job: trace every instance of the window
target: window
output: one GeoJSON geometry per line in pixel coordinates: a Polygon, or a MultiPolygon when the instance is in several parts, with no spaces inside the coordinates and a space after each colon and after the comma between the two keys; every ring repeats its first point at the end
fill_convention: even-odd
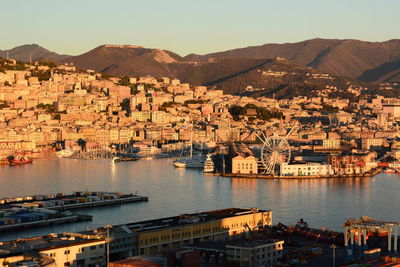
{"type": "Polygon", "coordinates": [[[96,246],[91,246],[90,248],[91,250],[95,250],[96,248],[96,246]]]}
{"type": "Polygon", "coordinates": [[[64,266],[70,266],[70,262],[66,262],[65,261],[64,266]]]}
{"type": "MultiPolygon", "coordinates": [[[[70,254],[70,250],[67,250],[65,251],[64,252],[65,255],[70,254]]],[[[67,266],[69,266],[68,264],[67,266]]]]}

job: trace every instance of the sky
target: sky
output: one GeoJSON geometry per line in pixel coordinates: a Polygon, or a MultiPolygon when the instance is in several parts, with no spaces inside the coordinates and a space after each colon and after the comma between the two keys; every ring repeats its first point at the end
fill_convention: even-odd
{"type": "Polygon", "coordinates": [[[0,16],[3,20],[0,24],[0,50],[7,50],[19,45],[36,43],[50,50],[61,54],[78,55],[103,44],[125,44],[140,45],[145,47],[167,49],[183,56],[190,53],[203,54],[250,46],[272,43],[296,42],[314,38],[358,39],[368,41],[383,41],[400,38],[400,17],[398,13],[400,6],[400,0],[218,0],[57,0],[0,0],[0,16]]]}

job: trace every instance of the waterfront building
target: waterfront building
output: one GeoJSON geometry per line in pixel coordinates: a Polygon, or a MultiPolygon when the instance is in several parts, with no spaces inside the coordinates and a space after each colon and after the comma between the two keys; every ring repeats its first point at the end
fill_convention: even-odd
{"type": "Polygon", "coordinates": [[[365,153],[355,154],[353,153],[337,155],[328,155],[328,163],[332,169],[334,174],[343,174],[350,175],[359,174],[363,174],[371,170],[370,165],[365,163],[374,162],[376,156],[376,152],[365,153]]]}
{"type": "Polygon", "coordinates": [[[326,164],[314,163],[309,162],[305,163],[293,164],[286,163],[282,163],[280,166],[280,175],[283,176],[326,176],[332,174],[333,174],[333,172],[330,165],[326,164]]]}
{"type": "Polygon", "coordinates": [[[222,240],[227,240],[247,231],[259,227],[272,225],[272,211],[268,210],[250,209],[231,208],[227,209],[191,214],[186,214],[178,216],[129,224],[126,225],[131,231],[137,234],[138,244],[136,255],[151,255],[159,252],[164,249],[179,248],[187,244],[205,241],[222,240]]]}
{"type": "Polygon", "coordinates": [[[230,146],[230,150],[232,161],[231,159],[232,165],[232,173],[237,174],[257,174],[258,172],[258,164],[257,159],[253,154],[253,152],[249,149],[247,145],[240,143],[235,143],[230,146]]]}

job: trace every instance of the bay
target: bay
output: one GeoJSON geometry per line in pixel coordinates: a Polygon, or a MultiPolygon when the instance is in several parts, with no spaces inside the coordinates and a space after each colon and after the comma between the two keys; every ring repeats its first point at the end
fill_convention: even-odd
{"type": "Polygon", "coordinates": [[[69,193],[77,191],[104,191],[136,193],[150,197],[148,202],[136,203],[81,210],[77,210],[76,213],[93,215],[93,221],[37,228],[0,234],[0,241],[11,240],[23,237],[28,237],[50,233],[77,231],[96,228],[109,224],[113,225],[188,213],[235,207],[269,209],[273,210],[273,223],[293,224],[302,217],[313,227],[324,227],[340,231],[345,220],[366,215],[384,220],[400,221],[400,175],[383,173],[371,178],[280,180],[268,180],[218,177],[211,174],[205,174],[199,170],[173,168],[172,159],[143,160],[131,162],[112,163],[110,159],[87,160],[59,159],[51,156],[49,159],[38,159],[31,165],[16,167],[0,167],[0,198],[5,197],[40,194],[69,193]]]}

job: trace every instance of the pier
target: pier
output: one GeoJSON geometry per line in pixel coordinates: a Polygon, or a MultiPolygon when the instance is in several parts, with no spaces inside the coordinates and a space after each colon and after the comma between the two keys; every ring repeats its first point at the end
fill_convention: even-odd
{"type": "Polygon", "coordinates": [[[86,221],[91,221],[93,216],[87,215],[74,214],[72,215],[60,218],[48,219],[30,222],[14,224],[6,225],[1,225],[0,228],[0,232],[21,230],[24,229],[28,229],[36,227],[40,227],[44,226],[62,224],[68,223],[72,223],[86,221]]]}
{"type": "Polygon", "coordinates": [[[280,176],[268,174],[242,174],[234,173],[236,174],[231,173],[227,174],[219,173],[214,174],[218,176],[234,178],[239,178],[262,179],[322,179],[355,178],[365,178],[372,177],[382,172],[382,169],[378,168],[379,169],[375,169],[370,172],[361,174],[347,174],[335,175],[312,175],[290,176],[280,176]]]}
{"type": "Polygon", "coordinates": [[[53,210],[57,210],[61,211],[75,209],[94,208],[94,207],[110,205],[115,205],[133,202],[141,202],[148,201],[148,197],[146,196],[130,196],[132,197],[128,197],[116,199],[112,199],[88,202],[78,203],[72,204],[60,205],[52,207],[47,208],[53,210]]]}

